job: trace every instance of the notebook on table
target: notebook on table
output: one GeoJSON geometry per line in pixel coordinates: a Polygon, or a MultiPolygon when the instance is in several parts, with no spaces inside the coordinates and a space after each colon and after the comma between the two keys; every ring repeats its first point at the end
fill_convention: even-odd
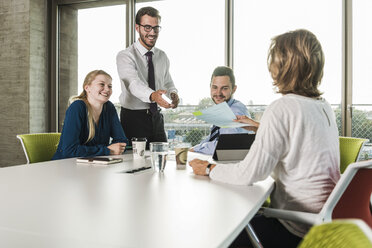
{"type": "Polygon", "coordinates": [[[236,161],[243,160],[247,154],[250,148],[253,143],[255,138],[255,134],[241,133],[235,134],[220,134],[213,156],[214,161],[236,161]]]}
{"type": "Polygon", "coordinates": [[[123,161],[123,159],[122,158],[104,157],[79,157],[81,158],[77,158],[76,161],[78,163],[96,164],[106,165],[110,164],[119,163],[123,161]]]}

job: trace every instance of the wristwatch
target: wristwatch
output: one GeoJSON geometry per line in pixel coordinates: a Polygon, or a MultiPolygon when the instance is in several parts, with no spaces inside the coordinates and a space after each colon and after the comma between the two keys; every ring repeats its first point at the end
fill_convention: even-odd
{"type": "Polygon", "coordinates": [[[210,167],[213,165],[209,163],[207,166],[206,171],[206,175],[209,176],[210,172],[210,167]]]}

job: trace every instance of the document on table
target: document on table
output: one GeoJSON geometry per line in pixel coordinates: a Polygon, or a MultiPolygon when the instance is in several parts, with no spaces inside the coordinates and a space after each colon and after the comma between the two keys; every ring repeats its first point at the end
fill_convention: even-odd
{"type": "Polygon", "coordinates": [[[239,123],[232,120],[237,118],[236,117],[226,102],[222,102],[224,103],[217,104],[211,107],[199,111],[193,112],[193,115],[197,118],[204,121],[215,125],[222,128],[234,128],[238,127],[249,126],[248,124],[239,123]]]}

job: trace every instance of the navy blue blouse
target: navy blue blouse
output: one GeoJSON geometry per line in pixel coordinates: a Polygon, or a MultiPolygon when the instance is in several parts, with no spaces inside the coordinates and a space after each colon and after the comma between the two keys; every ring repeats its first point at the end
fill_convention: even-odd
{"type": "Polygon", "coordinates": [[[86,104],[81,100],[75,100],[69,107],[66,112],[64,123],[60,140],[57,150],[52,159],[52,160],[74,157],[84,157],[104,155],[110,155],[110,150],[106,147],[110,145],[110,137],[112,137],[112,143],[124,142],[129,143],[125,135],[119,120],[115,107],[110,101],[106,102],[103,106],[102,112],[99,119],[98,126],[95,124],[95,137],[87,143],[85,143],[89,135],[89,128],[87,110],[86,104]]]}

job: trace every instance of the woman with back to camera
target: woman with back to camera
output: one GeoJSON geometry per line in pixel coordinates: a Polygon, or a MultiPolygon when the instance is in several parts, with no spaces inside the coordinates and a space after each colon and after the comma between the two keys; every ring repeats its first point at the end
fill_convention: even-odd
{"type": "Polygon", "coordinates": [[[109,74],[102,70],[94,70],[87,74],[84,81],[82,93],[79,96],[75,97],[73,102],[69,107],[66,112],[63,128],[60,141],[57,150],[52,159],[60,159],[74,157],[87,157],[105,155],[117,155],[122,154],[126,147],[127,139],[121,126],[115,107],[109,100],[112,93],[112,79],[109,74]],[[111,137],[113,142],[109,143],[111,137]]]}
{"type": "MultiPolygon", "coordinates": [[[[213,164],[210,168],[209,177],[214,180],[232,184],[248,185],[266,178],[271,175],[275,181],[275,188],[271,195],[271,208],[293,210],[316,213],[320,212],[324,204],[340,177],[339,164],[339,136],[334,113],[329,103],[320,97],[322,93],[318,89],[323,75],[324,57],[321,46],[315,35],[306,30],[297,30],[273,37],[268,56],[268,67],[273,80],[273,84],[283,96],[269,105],[266,109],[259,123],[243,116],[238,116],[236,121],[251,124],[257,131],[255,140],[249,152],[243,161],[233,164],[213,164]]],[[[310,227],[306,225],[257,215],[250,222],[257,235],[264,247],[296,247],[310,227]]],[[[206,175],[207,161],[195,160],[189,162],[195,174],[206,175]]],[[[250,246],[250,242],[244,229],[230,247],[250,246]]]]}

